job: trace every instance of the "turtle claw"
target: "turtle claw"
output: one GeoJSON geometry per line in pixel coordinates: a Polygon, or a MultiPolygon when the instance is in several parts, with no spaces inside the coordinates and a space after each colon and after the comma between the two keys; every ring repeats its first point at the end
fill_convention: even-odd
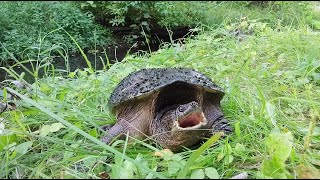
{"type": "MultiPolygon", "coordinates": [[[[111,135],[109,138],[109,135],[105,135],[107,136],[103,136],[101,139],[101,141],[107,143],[105,144],[109,144],[112,140],[111,135]]],[[[101,126],[101,129],[104,131],[109,131],[112,127],[112,125],[108,124],[107,125],[101,126]]]]}
{"type": "Polygon", "coordinates": [[[101,129],[105,131],[110,130],[112,127],[112,125],[108,124],[101,127],[101,129]]]}
{"type": "Polygon", "coordinates": [[[107,143],[105,144],[110,144],[110,143],[112,140],[113,139],[107,136],[103,136],[101,139],[101,141],[107,143]]]}
{"type": "Polygon", "coordinates": [[[108,124],[101,127],[105,132],[106,130],[106,135],[101,138],[101,141],[106,143],[109,144],[117,137],[119,139],[124,139],[124,130],[123,123],[125,122],[121,121],[113,125],[108,124]]]}
{"type": "Polygon", "coordinates": [[[223,131],[226,135],[232,133],[233,131],[233,130],[229,123],[227,119],[222,116],[221,118],[220,116],[219,120],[218,118],[212,127],[212,128],[213,133],[220,132],[218,131],[223,131]]]}

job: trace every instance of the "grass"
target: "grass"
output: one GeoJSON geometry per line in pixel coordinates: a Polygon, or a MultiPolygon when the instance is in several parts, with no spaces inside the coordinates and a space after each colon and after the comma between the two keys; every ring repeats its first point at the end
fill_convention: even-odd
{"type": "MultiPolygon", "coordinates": [[[[58,52],[50,50],[52,49],[67,50],[69,55],[72,53],[77,53],[77,47],[73,46],[73,42],[65,32],[61,30],[62,28],[66,30],[71,34],[77,38],[77,42],[87,51],[92,50],[94,46],[101,48],[105,46],[113,44],[114,40],[110,32],[94,22],[94,16],[90,13],[83,13],[77,6],[70,2],[58,3],[60,2],[7,2],[9,1],[0,3],[0,33],[1,31],[0,39],[1,43],[13,54],[19,59],[32,58],[36,58],[40,56],[43,58],[52,55],[62,55],[58,52]]],[[[10,64],[12,59],[8,53],[1,48],[0,51],[0,65],[4,66],[10,64]]]]}
{"type": "MultiPolygon", "coordinates": [[[[159,51],[141,56],[127,56],[124,61],[113,64],[109,69],[93,72],[90,68],[69,73],[65,76],[51,76],[40,79],[26,89],[18,90],[11,87],[6,90],[16,93],[22,100],[16,101],[19,107],[14,111],[1,113],[0,125],[5,125],[0,137],[0,177],[5,178],[99,178],[103,177],[120,178],[173,178],[182,177],[229,178],[242,172],[247,172],[250,178],[288,178],[319,177],[320,157],[319,150],[320,136],[319,119],[320,85],[320,34],[302,21],[295,27],[289,25],[276,28],[258,20],[246,19],[247,26],[241,26],[242,37],[236,36],[229,29],[236,29],[242,21],[223,27],[202,32],[195,39],[188,39],[186,44],[164,45],[159,51]],[[110,94],[120,80],[132,72],[147,67],[174,67],[190,67],[202,72],[227,91],[222,103],[222,110],[236,131],[227,138],[219,139],[212,147],[205,143],[198,149],[187,149],[182,152],[174,154],[167,153],[164,157],[153,154],[157,152],[164,152],[161,148],[151,142],[136,140],[131,144],[126,140],[117,140],[109,147],[98,141],[103,134],[100,126],[115,122],[114,116],[110,114],[107,105],[110,94]]],[[[216,137],[212,137],[209,141],[214,142],[216,137]]]]}

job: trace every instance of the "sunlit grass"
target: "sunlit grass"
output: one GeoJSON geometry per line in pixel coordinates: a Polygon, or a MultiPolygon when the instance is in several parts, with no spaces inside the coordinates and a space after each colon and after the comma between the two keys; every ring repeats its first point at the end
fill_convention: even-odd
{"type": "MultiPolygon", "coordinates": [[[[108,70],[103,70],[92,73],[91,69],[78,70],[62,76],[57,76],[40,79],[25,90],[17,90],[22,101],[17,101],[18,110],[1,113],[0,123],[6,125],[0,137],[0,177],[7,178],[99,178],[104,171],[112,178],[149,178],[206,177],[229,178],[244,171],[249,173],[249,178],[274,177],[284,176],[288,178],[303,177],[305,172],[299,173],[300,164],[312,170],[313,175],[317,175],[320,163],[319,146],[320,140],[319,115],[320,89],[319,85],[320,75],[320,34],[306,26],[296,29],[289,26],[274,29],[264,23],[248,21],[254,28],[254,32],[240,41],[224,27],[201,33],[194,39],[190,39],[183,45],[165,46],[158,51],[144,56],[127,56],[124,61],[113,64],[108,70]],[[110,147],[102,144],[99,139],[103,134],[100,126],[116,122],[106,105],[111,92],[120,81],[131,72],[144,68],[155,67],[190,67],[204,73],[225,90],[226,94],[222,102],[222,110],[236,131],[227,138],[221,139],[213,146],[196,149],[187,149],[182,152],[162,158],[153,154],[162,148],[150,141],[135,140],[132,144],[120,139],[110,147]],[[286,160],[284,174],[266,174],[268,166],[263,167],[263,163],[271,159],[271,155],[265,142],[272,133],[286,134],[288,132],[292,133],[293,140],[290,155],[286,160]],[[45,125],[59,129],[51,132],[45,129],[45,125]],[[207,173],[213,171],[213,167],[219,175],[207,173]],[[58,121],[65,126],[57,125],[58,121]]],[[[249,29],[245,26],[243,32],[249,29]]]]}

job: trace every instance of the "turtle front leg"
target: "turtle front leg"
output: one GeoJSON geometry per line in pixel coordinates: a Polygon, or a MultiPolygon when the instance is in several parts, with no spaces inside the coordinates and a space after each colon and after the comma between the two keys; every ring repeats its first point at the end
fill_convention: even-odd
{"type": "Polygon", "coordinates": [[[224,116],[222,116],[215,120],[215,121],[212,126],[212,132],[215,133],[221,131],[222,131],[227,135],[233,132],[233,130],[228,121],[224,116]]]}
{"type": "Polygon", "coordinates": [[[105,144],[110,144],[112,140],[116,137],[118,137],[118,139],[123,139],[125,138],[126,128],[125,128],[123,123],[121,121],[119,122],[118,122],[112,126],[110,125],[106,125],[101,128],[106,131],[107,131],[106,135],[101,138],[101,141],[107,143],[105,144]]]}
{"type": "Polygon", "coordinates": [[[108,125],[101,126],[101,129],[104,131],[109,131],[112,127],[114,125],[106,124],[108,125]]]}

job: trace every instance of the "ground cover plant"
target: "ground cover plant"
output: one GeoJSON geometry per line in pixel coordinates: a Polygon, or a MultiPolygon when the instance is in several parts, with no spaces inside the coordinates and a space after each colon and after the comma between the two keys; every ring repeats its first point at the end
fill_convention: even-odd
{"type": "Polygon", "coordinates": [[[92,14],[88,13],[84,13],[70,2],[7,2],[5,1],[0,3],[0,41],[3,45],[0,49],[0,64],[6,64],[8,59],[11,59],[10,55],[2,48],[5,47],[9,52],[14,54],[19,60],[24,59],[32,58],[36,59],[38,55],[42,55],[42,58],[51,54],[58,55],[61,53],[64,55],[74,53],[78,50],[69,37],[61,28],[67,31],[75,37],[80,45],[85,49],[94,49],[103,46],[112,44],[111,35],[109,31],[103,28],[94,22],[94,18],[92,14]]]}
{"type": "MultiPolygon", "coordinates": [[[[289,25],[274,27],[268,23],[242,16],[237,21],[218,28],[204,31],[192,39],[187,39],[185,44],[174,42],[165,44],[156,52],[144,55],[129,55],[121,62],[116,63],[109,67],[107,62],[104,70],[95,71],[88,60],[88,68],[67,73],[64,77],[52,75],[46,78],[38,79],[31,85],[26,84],[26,88],[20,90],[10,83],[2,90],[4,98],[9,91],[15,93],[22,100],[16,100],[17,110],[2,112],[0,122],[0,177],[5,178],[157,178],[229,178],[242,172],[247,172],[250,178],[315,178],[320,177],[319,169],[320,165],[320,115],[319,111],[320,101],[320,33],[311,25],[301,20],[294,26],[289,25]],[[104,134],[99,126],[114,123],[115,119],[106,105],[110,94],[119,81],[131,72],[148,67],[190,67],[204,73],[225,90],[226,94],[222,102],[222,109],[234,128],[234,133],[224,139],[218,139],[219,134],[210,138],[199,149],[186,149],[182,152],[173,154],[152,142],[136,140],[130,145],[127,140],[117,140],[110,146],[105,145],[98,139],[104,134]]],[[[8,67],[7,71],[20,78],[8,67]]]]}
{"type": "Polygon", "coordinates": [[[119,27],[128,27],[132,28],[132,34],[125,39],[132,41],[141,37],[151,41],[150,36],[150,30],[153,28],[166,28],[170,29],[174,28],[185,27],[194,28],[201,25],[205,28],[217,28],[219,26],[237,22],[238,18],[244,16],[250,19],[257,19],[261,22],[267,23],[274,28],[285,25],[289,25],[295,27],[305,23],[319,29],[319,17],[310,11],[310,4],[302,2],[298,3],[276,1],[272,2],[264,1],[266,3],[260,3],[257,1],[237,1],[233,2],[225,1],[172,1],[155,1],[151,2],[143,1],[82,1],[74,3],[84,12],[89,12],[93,14],[97,22],[108,27],[114,26],[119,27]],[[304,14],[302,17],[298,14],[304,14]]]}

